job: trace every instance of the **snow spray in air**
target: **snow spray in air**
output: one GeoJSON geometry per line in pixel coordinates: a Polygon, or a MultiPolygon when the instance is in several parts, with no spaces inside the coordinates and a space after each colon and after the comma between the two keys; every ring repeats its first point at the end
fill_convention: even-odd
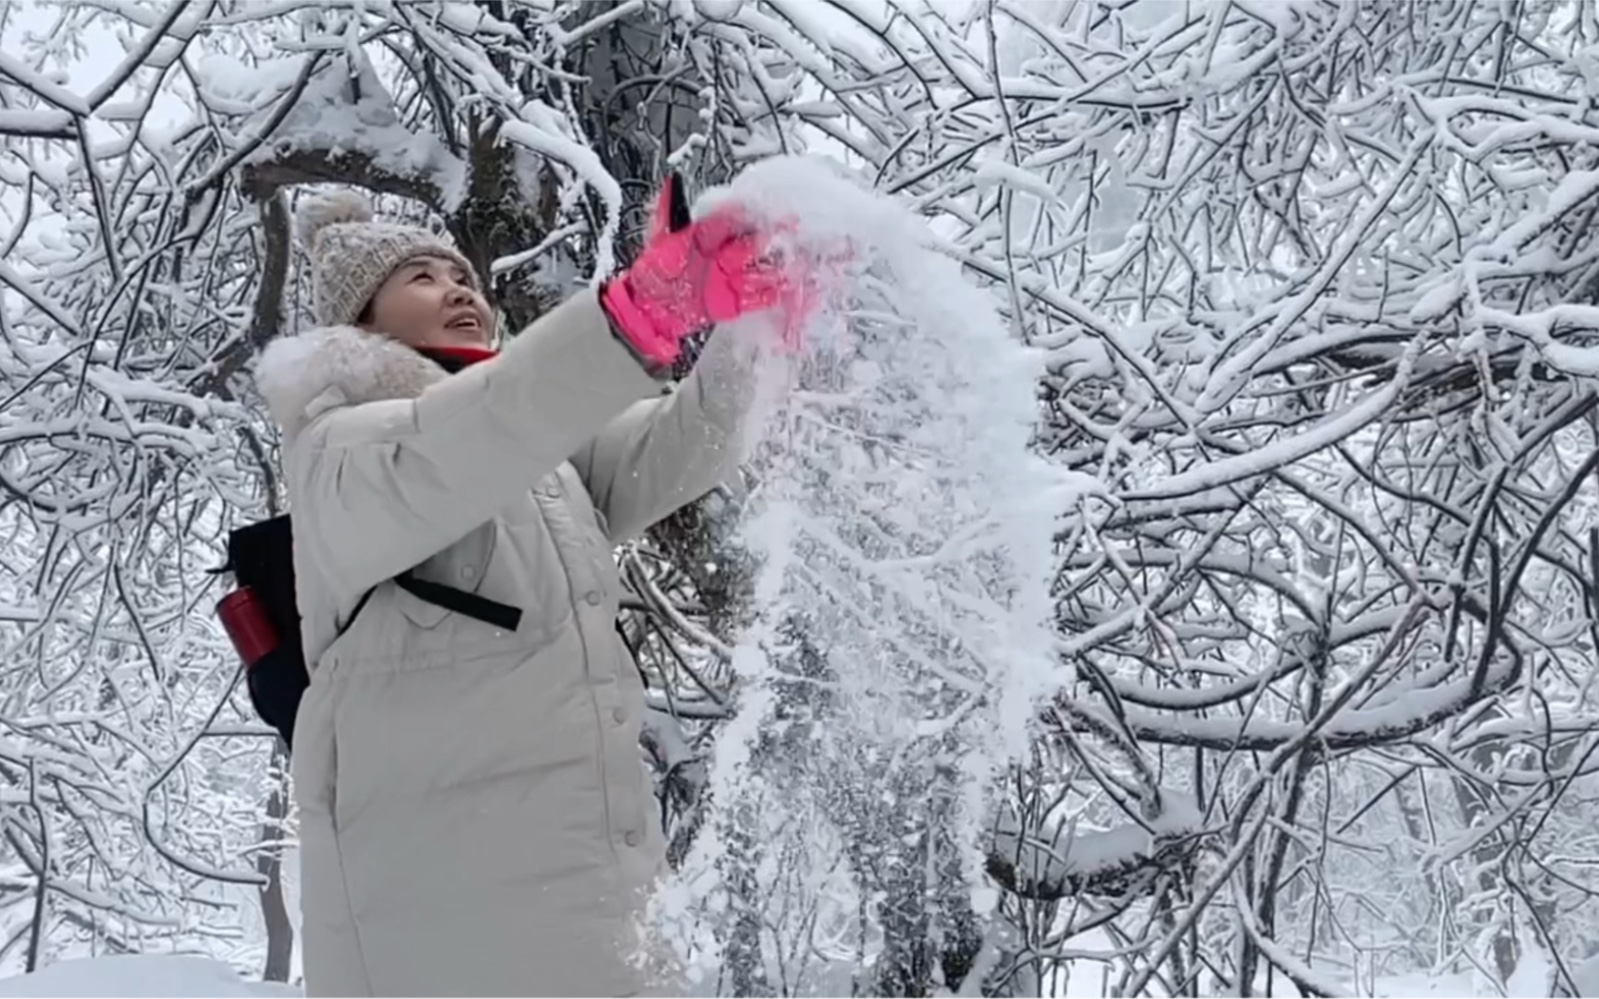
{"type": "Polygon", "coordinates": [[[1048,593],[1053,523],[1061,501],[1058,474],[1030,451],[1041,357],[1013,339],[985,291],[968,282],[921,221],[888,199],[864,190],[823,160],[784,157],[763,162],[701,198],[696,215],[727,199],[780,226],[779,249],[817,261],[825,297],[798,332],[778,329],[770,315],[747,318],[716,333],[761,344],[755,401],[742,447],[755,479],[740,538],[756,562],[755,619],[734,648],[738,712],[721,734],[711,767],[709,813],[689,856],[652,902],[652,928],[678,951],[695,990],[748,988],[758,980],[785,994],[838,994],[896,931],[907,904],[936,906],[939,886],[955,885],[957,908],[982,914],[994,901],[981,870],[981,832],[1005,764],[1025,752],[1036,703],[1067,681],[1053,657],[1048,593]]]}

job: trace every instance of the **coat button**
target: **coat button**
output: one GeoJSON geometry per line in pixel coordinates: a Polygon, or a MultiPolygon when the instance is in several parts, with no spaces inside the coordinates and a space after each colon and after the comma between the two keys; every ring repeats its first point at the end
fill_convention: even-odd
{"type": "Polygon", "coordinates": [[[561,495],[561,489],[557,486],[550,486],[541,491],[546,498],[553,499],[559,499],[561,495]]]}
{"type": "Polygon", "coordinates": [[[600,605],[603,600],[603,595],[596,589],[585,594],[584,598],[587,603],[594,606],[600,605]]]}
{"type": "Polygon", "coordinates": [[[459,571],[459,577],[463,580],[470,580],[473,576],[475,572],[475,567],[468,565],[463,565],[459,571]]]}
{"type": "Polygon", "coordinates": [[[634,831],[628,831],[624,837],[624,841],[628,847],[638,847],[640,840],[639,832],[634,831]]]}
{"type": "Polygon", "coordinates": [[[621,707],[615,707],[612,712],[613,721],[618,725],[624,724],[627,718],[627,713],[625,709],[621,707]]]}

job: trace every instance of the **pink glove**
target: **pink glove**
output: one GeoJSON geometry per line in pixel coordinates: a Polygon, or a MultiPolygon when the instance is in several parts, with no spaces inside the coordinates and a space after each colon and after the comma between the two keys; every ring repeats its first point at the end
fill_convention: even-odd
{"type": "Polygon", "coordinates": [[[759,233],[736,206],[729,205],[697,221],[690,220],[679,177],[669,174],[658,198],[646,246],[631,267],[607,281],[600,291],[600,303],[618,334],[645,358],[663,366],[676,361],[684,338],[708,326],[781,304],[803,309],[806,282],[797,261],[784,264],[765,255],[771,234],[759,233]]]}

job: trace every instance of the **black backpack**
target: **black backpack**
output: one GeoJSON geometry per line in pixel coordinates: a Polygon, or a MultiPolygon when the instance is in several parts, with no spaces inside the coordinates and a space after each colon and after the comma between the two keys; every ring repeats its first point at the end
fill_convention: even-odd
{"type": "MultiPolygon", "coordinates": [[[[300,699],[309,682],[304,653],[296,595],[290,516],[282,515],[231,531],[227,543],[227,563],[212,573],[232,572],[237,588],[220,599],[215,610],[244,664],[249,695],[257,714],[280,734],[290,749],[300,699]]],[[[446,585],[416,578],[409,570],[392,581],[417,598],[505,630],[516,630],[522,610],[446,585]]],[[[340,635],[354,623],[375,588],[367,590],[339,631],[340,635]]]]}

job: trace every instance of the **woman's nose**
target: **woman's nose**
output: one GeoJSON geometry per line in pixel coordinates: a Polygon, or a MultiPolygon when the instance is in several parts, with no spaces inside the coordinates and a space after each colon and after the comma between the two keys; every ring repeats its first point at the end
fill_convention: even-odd
{"type": "Polygon", "coordinates": [[[468,286],[461,284],[453,284],[447,293],[447,301],[451,304],[466,304],[470,302],[472,293],[468,286]]]}

